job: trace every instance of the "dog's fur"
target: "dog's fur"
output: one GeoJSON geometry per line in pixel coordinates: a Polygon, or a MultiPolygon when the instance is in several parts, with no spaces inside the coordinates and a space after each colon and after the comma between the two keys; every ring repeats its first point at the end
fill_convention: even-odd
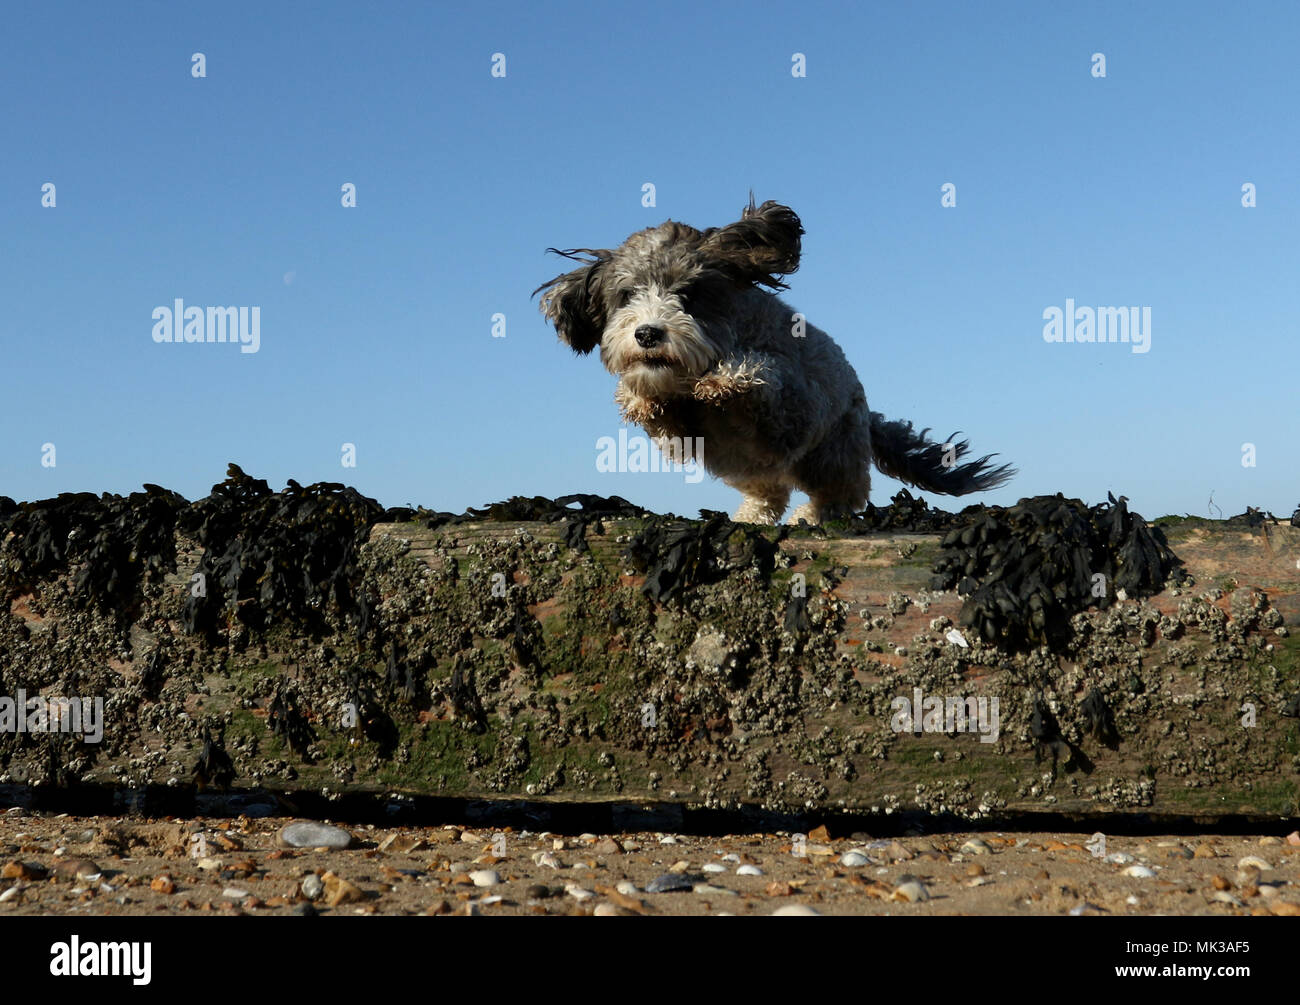
{"type": "Polygon", "coordinates": [[[861,510],[868,499],[871,462],[891,477],[936,493],[959,495],[996,487],[1015,475],[1010,467],[988,468],[989,457],[958,465],[968,443],[933,444],[907,422],[890,421],[868,408],[862,385],[838,345],[823,331],[804,321],[801,334],[794,311],[773,292],[787,288],[780,278],[798,269],[804,228],[791,208],[769,201],[756,208],[752,196],[738,223],[702,231],[673,220],[633,234],[618,249],[547,249],[584,264],[541,285],[541,309],[565,342],[581,355],[599,347],[602,362],[619,380],[615,396],[625,418],[642,426],[668,455],[687,437],[703,437],[706,469],[745,494],[736,521],[776,524],[785,512],[793,488],[809,493],[810,501],[790,518],[819,522],[861,510]]]}

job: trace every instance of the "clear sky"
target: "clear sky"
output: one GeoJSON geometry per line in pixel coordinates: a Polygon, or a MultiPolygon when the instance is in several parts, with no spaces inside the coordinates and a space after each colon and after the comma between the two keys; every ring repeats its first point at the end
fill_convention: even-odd
{"type": "MultiPolygon", "coordinates": [[[[1297,101],[1300,8],[1291,3],[578,4],[574,3],[98,3],[6,3],[0,39],[0,226],[5,248],[0,280],[0,493],[27,500],[75,490],[128,492],[154,481],[197,499],[235,462],[271,482],[347,481],[383,503],[457,510],[518,494],[614,493],[659,510],[734,509],[739,494],[712,478],[690,485],[682,474],[597,472],[596,440],[619,432],[613,380],[594,357],[575,358],[543,320],[529,293],[564,267],[545,247],[613,247],[632,231],[673,217],[702,227],[733,221],[750,192],[791,205],[806,225],[803,262],[785,299],[843,345],[875,410],[969,438],[1022,470],[1010,485],[984,496],[931,500],[946,507],[1060,491],[1093,503],[1122,492],[1146,516],[1259,506],[1288,514],[1300,501],[1300,354],[1297,350],[1300,135],[1297,101]],[[186,305],[260,307],[260,347],[155,343],[153,310],[181,298],[186,305]],[[1151,346],[1046,343],[1044,310],[1075,305],[1151,308],[1151,346]],[[955,185],[956,207],[940,205],[944,184],[955,185]],[[347,184],[356,185],[356,208],[340,205],[347,184]],[[505,338],[493,338],[493,314],[505,315],[505,338]],[[193,76],[192,54],[204,54],[206,77],[193,76]],[[644,184],[655,185],[656,206],[642,206],[644,184]]],[[[876,473],[871,499],[884,503],[899,485],[876,473]]]]}

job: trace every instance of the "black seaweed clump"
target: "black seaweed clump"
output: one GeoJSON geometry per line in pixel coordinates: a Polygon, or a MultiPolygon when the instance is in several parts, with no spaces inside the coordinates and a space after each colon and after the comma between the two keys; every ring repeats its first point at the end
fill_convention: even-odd
{"type": "Polygon", "coordinates": [[[672,601],[692,586],[720,581],[733,571],[756,565],[765,579],[769,579],[774,568],[778,541],[788,533],[788,527],[781,528],[775,540],[769,540],[759,527],[734,523],[718,512],[702,511],[703,521],[686,521],[653,517],[646,528],[634,536],[627,548],[627,556],[635,568],[646,576],[642,591],[655,602],[672,601]]]}
{"type": "Polygon", "coordinates": [[[0,499],[0,539],[7,530],[14,535],[0,545],[9,553],[9,572],[2,591],[11,597],[31,589],[38,583],[75,566],[74,595],[80,604],[94,603],[122,619],[129,619],[139,607],[141,586],[146,576],[175,570],[174,532],[178,516],[189,503],[179,494],[148,483],[143,490],[124,497],[115,494],[63,493],[52,499],[16,504],[6,497],[0,499]]]}
{"type": "Polygon", "coordinates": [[[868,502],[864,510],[853,515],[845,524],[843,530],[853,534],[864,534],[882,531],[905,531],[929,533],[945,531],[961,523],[963,515],[983,507],[975,506],[969,507],[960,514],[955,514],[930,506],[924,498],[913,497],[906,488],[894,495],[888,505],[878,507],[868,502]]]}
{"type": "Polygon", "coordinates": [[[331,602],[345,616],[361,620],[362,610],[353,588],[361,577],[355,559],[372,526],[386,514],[376,501],[341,483],[320,482],[304,487],[290,478],[285,489],[275,494],[264,480],[251,478],[232,462],[226,479],[182,515],[179,528],[195,537],[205,549],[197,571],[201,578],[186,598],[184,624],[190,633],[211,633],[218,628],[222,614],[234,611],[241,622],[257,629],[282,618],[319,631],[324,629],[323,608],[331,602]]]}
{"type": "Polygon", "coordinates": [[[213,738],[209,724],[205,723],[203,727],[200,753],[192,769],[192,777],[200,789],[210,785],[226,790],[234,780],[236,772],[233,762],[224,747],[221,737],[213,738]]]}
{"type": "MultiPolygon", "coordinates": [[[[589,550],[586,538],[587,527],[600,524],[605,520],[642,518],[648,515],[645,510],[619,496],[605,497],[589,494],[578,493],[555,498],[517,496],[480,508],[469,508],[463,515],[444,512],[428,513],[422,519],[431,530],[450,525],[485,522],[564,522],[563,538],[565,545],[583,553],[589,550]]],[[[604,532],[597,526],[598,533],[604,532]]]]}
{"type": "Polygon", "coordinates": [[[1124,496],[1090,508],[1078,500],[1057,495],[1026,498],[1013,507],[971,507],[962,513],[968,521],[946,534],[930,586],[937,590],[955,589],[965,598],[960,623],[975,630],[984,641],[1015,651],[1041,644],[1057,649],[1070,641],[1069,617],[1091,606],[1108,607],[1121,589],[1133,598],[1159,593],[1170,578],[1183,579],[1182,562],[1169,547],[1161,529],[1149,527],[1141,516],[1128,510],[1124,496]]]}

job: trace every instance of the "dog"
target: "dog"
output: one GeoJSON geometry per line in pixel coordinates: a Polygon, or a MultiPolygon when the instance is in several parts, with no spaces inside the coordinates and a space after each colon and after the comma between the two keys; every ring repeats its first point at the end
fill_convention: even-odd
{"type": "Polygon", "coordinates": [[[796,487],[809,495],[809,502],[795,511],[789,522],[821,523],[860,512],[868,501],[871,463],[888,476],[933,493],[959,495],[996,488],[1017,473],[1007,465],[990,469],[991,455],[959,465],[969,443],[934,443],[905,423],[869,410],[862,384],[839,346],[825,332],[807,322],[777,295],[800,264],[803,225],[793,209],[770,200],[756,207],[752,193],[739,221],[703,231],[673,220],[632,234],[618,249],[546,249],[582,265],[539,286],[541,311],[576,354],[589,354],[599,346],[601,362],[619,381],[614,397],[625,419],[644,428],[667,458],[681,463],[682,443],[705,443],[705,469],[744,494],[735,522],[778,524],[796,487]]]}

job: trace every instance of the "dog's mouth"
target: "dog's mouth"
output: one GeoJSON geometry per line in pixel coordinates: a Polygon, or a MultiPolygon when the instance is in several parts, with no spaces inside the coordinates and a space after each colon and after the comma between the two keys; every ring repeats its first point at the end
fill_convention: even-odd
{"type": "Polygon", "coordinates": [[[665,357],[656,355],[657,356],[643,356],[637,362],[641,365],[651,369],[666,369],[672,366],[671,361],[665,357]]]}

